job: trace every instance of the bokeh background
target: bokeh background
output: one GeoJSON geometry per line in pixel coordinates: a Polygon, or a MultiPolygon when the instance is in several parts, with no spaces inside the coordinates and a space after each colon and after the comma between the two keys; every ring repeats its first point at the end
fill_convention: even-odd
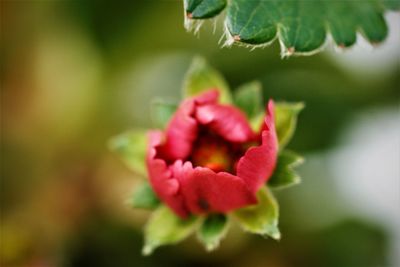
{"type": "Polygon", "coordinates": [[[310,57],[280,58],[278,45],[252,51],[241,47],[223,48],[217,43],[222,34],[220,18],[213,34],[213,22],[206,22],[198,36],[184,32],[183,23],[183,9],[181,1],[125,1],[114,3],[105,0],[57,1],[6,1],[1,1],[1,194],[0,266],[36,266],[107,267],[142,266],[256,266],[281,267],[296,266],[347,267],[400,266],[400,154],[400,26],[400,13],[386,13],[390,29],[389,36],[384,44],[372,49],[360,36],[357,47],[337,53],[329,45],[326,52],[310,57]],[[262,82],[265,98],[305,102],[307,106],[301,115],[298,130],[289,147],[305,155],[307,163],[299,169],[304,181],[300,186],[276,193],[281,205],[281,228],[284,238],[279,242],[245,234],[234,227],[217,252],[208,253],[192,238],[177,246],[160,248],[152,257],[141,257],[142,229],[149,213],[133,209],[123,204],[141,178],[130,172],[107,147],[108,138],[131,128],[149,126],[149,101],[156,96],[178,101],[183,76],[193,56],[201,54],[225,75],[232,88],[256,78],[262,82]]]}

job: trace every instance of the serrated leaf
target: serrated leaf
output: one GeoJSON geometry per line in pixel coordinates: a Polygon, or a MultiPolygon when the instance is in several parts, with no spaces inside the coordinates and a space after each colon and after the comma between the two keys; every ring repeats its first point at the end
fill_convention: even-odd
{"type": "Polygon", "coordinates": [[[304,107],[304,103],[288,103],[283,102],[279,103],[275,103],[275,122],[278,139],[279,143],[279,147],[281,150],[288,144],[292,137],[295,131],[297,123],[297,118],[299,113],[304,107]]]}
{"type": "Polygon", "coordinates": [[[249,207],[243,208],[233,212],[233,216],[237,219],[241,226],[244,230],[252,233],[259,234],[265,236],[269,236],[279,241],[281,235],[278,227],[279,209],[278,204],[271,191],[267,187],[263,187],[257,194],[258,204],[249,207]]]}
{"type": "Polygon", "coordinates": [[[271,178],[269,179],[268,184],[271,188],[278,189],[285,188],[294,185],[299,184],[301,181],[300,176],[293,169],[298,166],[304,162],[304,158],[297,154],[291,151],[285,150],[279,154],[278,159],[277,165],[271,178]]]}
{"type": "MultiPolygon", "coordinates": [[[[329,32],[338,47],[351,47],[356,41],[356,34],[358,30],[373,44],[382,42],[387,35],[388,29],[383,16],[385,9],[400,9],[400,0],[381,0],[347,1],[325,0],[318,1],[300,0],[273,0],[269,1],[261,0],[230,0],[226,7],[226,13],[225,24],[227,28],[226,32],[228,37],[227,44],[237,43],[251,45],[266,45],[270,43],[277,37],[281,45],[283,56],[298,55],[309,55],[320,51],[329,32]]],[[[185,5],[187,13],[192,14],[192,18],[200,19],[212,17],[221,12],[221,5],[217,6],[212,0],[188,0],[185,5]],[[187,9],[194,6],[201,6],[201,10],[207,10],[207,12],[200,12],[195,16],[187,9]]],[[[188,15],[185,20],[191,19],[188,15]]]]}
{"type": "Polygon", "coordinates": [[[195,229],[199,220],[197,217],[191,217],[184,220],[180,218],[171,211],[168,207],[164,206],[160,206],[152,215],[146,225],[145,230],[145,243],[142,251],[143,255],[149,255],[159,246],[171,244],[175,244],[183,240],[189,236],[195,229]]]}
{"type": "Polygon", "coordinates": [[[228,222],[228,218],[223,214],[211,214],[204,220],[198,232],[198,237],[201,242],[206,246],[207,251],[211,251],[217,248],[222,238],[224,238],[228,230],[229,225],[228,222]]]}
{"type": "Polygon", "coordinates": [[[109,145],[110,149],[116,152],[121,158],[126,165],[135,172],[143,176],[147,175],[145,160],[147,147],[147,131],[142,129],[135,129],[119,135],[114,137],[110,140],[109,145]]]}
{"type": "Polygon", "coordinates": [[[234,93],[234,101],[235,105],[241,109],[247,116],[250,120],[256,117],[261,112],[263,112],[263,107],[262,109],[263,101],[261,87],[261,83],[257,81],[252,81],[254,82],[247,83],[240,86],[234,93]]]}
{"type": "Polygon", "coordinates": [[[216,70],[207,64],[207,63],[203,58],[199,57],[195,57],[185,77],[183,85],[183,92],[184,98],[194,96],[199,94],[207,90],[212,89],[218,89],[220,93],[220,103],[230,103],[232,102],[229,88],[225,80],[221,74],[216,70]]]}
{"type": "Polygon", "coordinates": [[[160,201],[156,195],[152,188],[148,182],[144,182],[144,183],[137,187],[132,197],[129,201],[129,204],[134,208],[153,209],[157,207],[160,203],[160,201]]]}
{"type": "Polygon", "coordinates": [[[175,112],[177,108],[177,105],[172,103],[168,103],[164,101],[160,100],[154,100],[151,104],[151,115],[152,121],[154,126],[161,129],[164,129],[175,112]]]}

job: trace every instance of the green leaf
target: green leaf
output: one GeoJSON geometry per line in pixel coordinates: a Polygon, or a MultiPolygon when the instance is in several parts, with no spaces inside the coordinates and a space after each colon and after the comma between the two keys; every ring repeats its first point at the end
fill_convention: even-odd
{"type": "Polygon", "coordinates": [[[266,186],[257,193],[258,200],[258,204],[249,207],[243,208],[233,212],[233,215],[238,221],[244,230],[252,233],[259,234],[265,236],[269,236],[279,241],[281,235],[278,226],[279,209],[278,204],[270,190],[266,186]]]}
{"type": "Polygon", "coordinates": [[[295,131],[297,123],[297,118],[300,111],[304,108],[304,104],[300,102],[301,103],[286,103],[282,102],[280,103],[275,103],[275,122],[276,128],[279,144],[281,150],[288,144],[292,137],[295,131]]]}
{"type": "Polygon", "coordinates": [[[217,248],[222,238],[224,238],[228,230],[229,225],[228,220],[226,216],[222,214],[211,214],[205,219],[198,232],[198,237],[201,242],[206,246],[207,251],[211,251],[217,248]]]}
{"type": "Polygon", "coordinates": [[[216,15],[225,8],[226,4],[226,0],[192,0],[194,1],[188,0],[184,0],[184,4],[186,12],[186,16],[187,16],[194,19],[197,18],[208,18],[212,17],[216,15]]]}
{"type": "Polygon", "coordinates": [[[145,228],[145,243],[142,251],[143,255],[149,255],[159,246],[171,244],[175,244],[183,240],[189,236],[195,229],[197,225],[199,220],[195,217],[191,217],[185,220],[180,218],[171,211],[168,207],[164,206],[160,206],[152,215],[149,220],[145,228]]]}
{"type": "Polygon", "coordinates": [[[386,9],[395,10],[399,10],[400,8],[400,0],[383,0],[383,3],[386,9]]]}
{"type": "Polygon", "coordinates": [[[261,83],[257,81],[254,81],[240,86],[234,93],[234,101],[235,105],[241,109],[247,116],[250,120],[255,117],[261,112],[263,112],[263,101],[261,87],[261,83]]]}
{"type": "Polygon", "coordinates": [[[114,137],[110,140],[109,145],[110,149],[116,152],[122,159],[127,166],[134,171],[141,175],[146,176],[147,174],[146,166],[145,161],[146,154],[147,142],[146,130],[140,129],[135,129],[114,137]]]}
{"type": "MultiPolygon", "coordinates": [[[[375,0],[351,1],[321,0],[317,1],[301,0],[273,0],[269,1],[261,0],[230,0],[227,5],[225,22],[227,39],[226,45],[235,43],[258,46],[268,45],[277,37],[281,46],[282,56],[299,55],[309,55],[320,51],[326,40],[329,32],[338,47],[351,47],[356,41],[356,35],[357,31],[361,33],[373,44],[382,42],[387,35],[388,29],[383,16],[385,9],[400,9],[400,0],[375,0]]],[[[222,11],[222,3],[218,5],[211,0],[188,0],[185,5],[187,14],[185,25],[190,25],[190,17],[200,19],[215,16],[222,11]],[[204,11],[194,14],[192,10],[195,6],[204,11]]]]}
{"type": "Polygon", "coordinates": [[[151,116],[154,126],[158,128],[164,129],[167,125],[170,119],[173,115],[177,109],[177,105],[172,103],[168,103],[164,101],[157,99],[151,103],[151,116]]]}
{"type": "Polygon", "coordinates": [[[278,159],[277,165],[273,174],[271,178],[269,179],[268,184],[271,188],[278,189],[285,188],[294,185],[298,184],[302,181],[300,177],[294,170],[294,168],[300,165],[304,162],[304,158],[297,154],[291,151],[285,150],[279,154],[278,159]]]}
{"type": "Polygon", "coordinates": [[[200,57],[195,57],[185,77],[183,87],[183,94],[185,98],[194,96],[199,94],[209,89],[218,89],[220,93],[220,103],[231,103],[231,96],[229,88],[226,82],[221,74],[217,71],[208,65],[204,59],[200,57]]]}
{"type": "Polygon", "coordinates": [[[148,182],[144,182],[144,183],[137,187],[132,197],[129,201],[129,204],[134,208],[153,209],[157,207],[160,203],[160,201],[156,195],[152,188],[148,182]]]}

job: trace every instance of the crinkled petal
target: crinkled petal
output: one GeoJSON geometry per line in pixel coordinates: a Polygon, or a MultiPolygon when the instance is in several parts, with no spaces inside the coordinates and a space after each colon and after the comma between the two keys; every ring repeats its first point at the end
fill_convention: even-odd
{"type": "Polygon", "coordinates": [[[197,96],[196,96],[193,98],[192,98],[196,103],[197,104],[201,105],[208,104],[213,104],[217,103],[219,96],[219,91],[216,89],[210,89],[206,91],[205,91],[197,96]]]}
{"type": "Polygon", "coordinates": [[[265,120],[265,124],[263,128],[261,145],[257,147],[253,147],[247,150],[244,156],[239,159],[237,166],[237,176],[243,179],[252,192],[257,192],[264,183],[271,177],[277,162],[278,144],[274,120],[274,104],[272,100],[270,100],[267,107],[267,114],[265,120]]]}
{"type": "Polygon", "coordinates": [[[195,114],[196,118],[201,124],[206,125],[213,131],[225,139],[232,142],[244,142],[249,141],[254,139],[255,135],[252,130],[244,114],[240,110],[235,107],[218,104],[209,104],[205,105],[202,105],[196,108],[196,112],[195,114]]]}
{"type": "Polygon", "coordinates": [[[161,144],[163,136],[161,131],[151,131],[149,134],[149,142],[147,158],[147,164],[150,181],[151,185],[158,197],[180,216],[184,218],[189,214],[184,204],[183,197],[179,193],[180,186],[178,180],[172,177],[172,173],[167,166],[166,162],[162,159],[156,158],[157,154],[157,147],[161,144]]]}
{"type": "Polygon", "coordinates": [[[182,161],[176,161],[172,168],[174,177],[178,179],[181,186],[180,191],[184,198],[186,206],[189,210],[191,212],[195,214],[214,213],[225,213],[238,208],[257,203],[256,195],[249,191],[248,187],[241,178],[225,172],[216,173],[207,168],[199,167],[194,168],[190,162],[186,162],[182,165],[182,161]]]}
{"type": "Polygon", "coordinates": [[[215,103],[218,99],[219,94],[217,90],[212,89],[201,94],[193,98],[188,99],[181,104],[169,123],[166,132],[166,143],[159,149],[164,158],[173,161],[179,159],[184,159],[190,155],[193,143],[197,136],[198,130],[197,122],[193,116],[196,105],[215,103]]]}
{"type": "Polygon", "coordinates": [[[194,102],[190,100],[185,100],[180,106],[172,118],[168,125],[166,132],[166,141],[164,145],[159,149],[164,158],[171,160],[182,159],[187,157],[190,153],[192,148],[192,144],[197,136],[198,128],[196,120],[191,116],[194,110],[194,102]]]}

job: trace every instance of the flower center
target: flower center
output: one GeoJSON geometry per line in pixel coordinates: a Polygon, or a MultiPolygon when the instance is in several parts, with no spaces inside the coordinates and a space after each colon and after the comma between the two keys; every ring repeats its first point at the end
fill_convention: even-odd
{"type": "Polygon", "coordinates": [[[192,155],[192,161],[195,166],[200,166],[204,167],[209,168],[216,172],[223,171],[229,171],[231,168],[231,164],[232,160],[229,154],[228,147],[224,144],[220,144],[212,140],[203,139],[198,142],[194,151],[192,155]]]}
{"type": "Polygon", "coordinates": [[[200,132],[198,140],[195,142],[191,156],[191,160],[194,166],[199,166],[208,168],[216,172],[225,171],[229,172],[233,172],[235,160],[240,156],[241,146],[228,142],[222,138],[211,133],[207,132],[203,130],[200,132]]]}

